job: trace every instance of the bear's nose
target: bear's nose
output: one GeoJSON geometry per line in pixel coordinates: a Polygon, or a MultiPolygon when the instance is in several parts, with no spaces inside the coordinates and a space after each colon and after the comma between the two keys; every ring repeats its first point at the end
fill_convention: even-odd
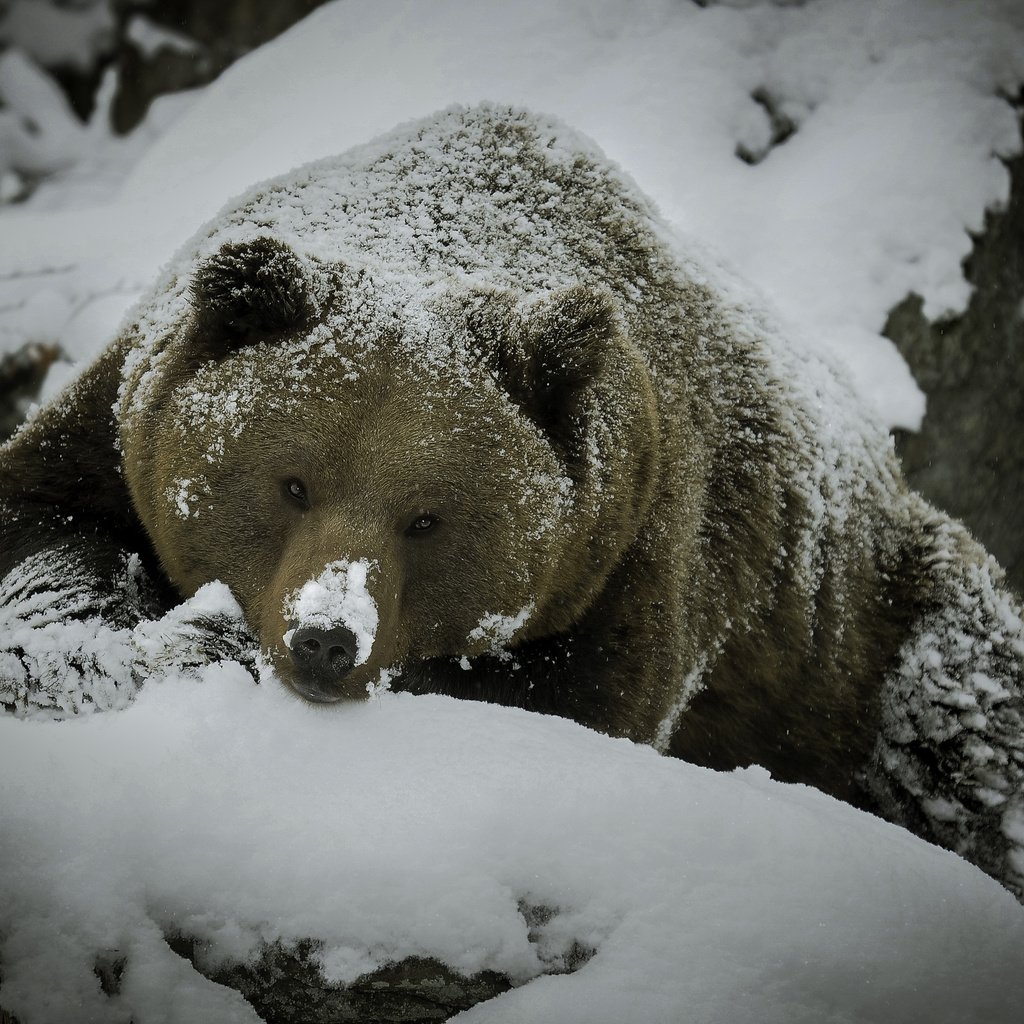
{"type": "MultiPolygon", "coordinates": [[[[291,654],[301,672],[320,687],[338,682],[350,672],[354,665],[358,647],[354,633],[344,626],[339,625],[328,628],[307,625],[296,628],[290,642],[291,654]]],[[[325,693],[324,699],[331,699],[325,693]]]]}

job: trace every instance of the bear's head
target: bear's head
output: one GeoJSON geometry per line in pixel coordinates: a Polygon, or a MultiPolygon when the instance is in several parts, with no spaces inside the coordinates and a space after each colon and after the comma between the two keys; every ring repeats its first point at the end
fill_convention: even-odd
{"type": "Polygon", "coordinates": [[[125,472],[138,510],[170,581],[186,596],[215,578],[232,588],[276,673],[302,696],[319,703],[363,695],[414,659],[473,657],[568,629],[584,614],[637,534],[655,489],[658,434],[650,375],[607,292],[583,285],[529,297],[446,279],[412,294],[398,282],[300,255],[278,240],[263,237],[227,245],[198,265],[191,283],[190,314],[148,371],[145,403],[121,423],[125,472]]]}

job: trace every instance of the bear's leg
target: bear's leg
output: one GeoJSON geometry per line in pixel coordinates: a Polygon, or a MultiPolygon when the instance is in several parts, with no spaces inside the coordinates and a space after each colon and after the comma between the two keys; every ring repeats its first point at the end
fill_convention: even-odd
{"type": "Polygon", "coordinates": [[[255,647],[229,594],[214,601],[209,593],[174,608],[179,598],[164,581],[123,480],[113,411],[124,353],[124,343],[116,343],[69,389],[44,409],[0,451],[0,702],[7,711],[62,716],[90,708],[120,707],[129,701],[141,682],[153,674],[193,669],[208,662],[230,658],[255,666],[255,647]]]}
{"type": "MultiPolygon", "coordinates": [[[[12,566],[0,582],[0,700],[7,710],[22,713],[41,711],[54,715],[73,714],[90,705],[100,708],[123,706],[136,690],[131,627],[157,610],[157,591],[138,557],[99,536],[45,535],[41,519],[34,519],[35,548],[12,566]]],[[[11,523],[23,523],[30,512],[0,506],[10,542],[11,523]]],[[[24,555],[27,544],[16,545],[24,555]]]]}
{"type": "Polygon", "coordinates": [[[960,525],[925,507],[921,513],[923,533],[928,539],[927,553],[919,569],[923,588],[932,596],[883,687],[881,732],[864,782],[882,815],[957,853],[997,879],[1024,901],[1024,619],[1019,601],[1004,586],[1002,572],[960,525]]]}
{"type": "Polygon", "coordinates": [[[191,673],[214,661],[235,660],[257,675],[257,646],[228,590],[212,583],[184,603],[171,607],[166,589],[140,556],[99,535],[80,536],[52,534],[49,544],[27,555],[0,580],[0,703],[8,712],[59,717],[91,709],[104,710],[126,706],[146,679],[154,675],[191,673]]]}

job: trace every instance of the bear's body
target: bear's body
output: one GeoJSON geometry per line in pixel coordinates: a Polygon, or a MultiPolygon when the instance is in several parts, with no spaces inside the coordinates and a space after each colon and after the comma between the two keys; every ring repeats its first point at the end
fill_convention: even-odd
{"type": "Polygon", "coordinates": [[[963,530],[905,488],[887,438],[812,359],[781,342],[779,333],[707,259],[683,253],[643,197],[584,139],[544,117],[490,107],[450,110],[370,145],[258,186],[219,216],[179,256],[99,363],[0,453],[0,613],[11,625],[0,677],[10,708],[118,706],[150,670],[245,654],[244,628],[223,611],[217,619],[185,601],[213,579],[229,585],[271,668],[307,699],[328,702],[380,685],[483,699],[559,714],[717,768],[760,762],[782,780],[806,782],[880,812],[968,856],[1019,894],[1024,880],[1024,730],[1021,719],[1024,624],[996,566],[963,530]]]}

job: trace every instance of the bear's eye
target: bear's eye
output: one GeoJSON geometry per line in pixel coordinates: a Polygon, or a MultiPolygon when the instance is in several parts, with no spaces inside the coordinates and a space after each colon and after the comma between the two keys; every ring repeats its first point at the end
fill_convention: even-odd
{"type": "Polygon", "coordinates": [[[283,490],[286,497],[292,502],[303,508],[308,508],[309,504],[305,486],[302,481],[296,478],[288,478],[283,483],[283,490]]]}
{"type": "Polygon", "coordinates": [[[407,535],[414,536],[420,536],[433,530],[439,521],[439,517],[432,514],[427,513],[419,515],[413,519],[406,531],[407,535]]]}

